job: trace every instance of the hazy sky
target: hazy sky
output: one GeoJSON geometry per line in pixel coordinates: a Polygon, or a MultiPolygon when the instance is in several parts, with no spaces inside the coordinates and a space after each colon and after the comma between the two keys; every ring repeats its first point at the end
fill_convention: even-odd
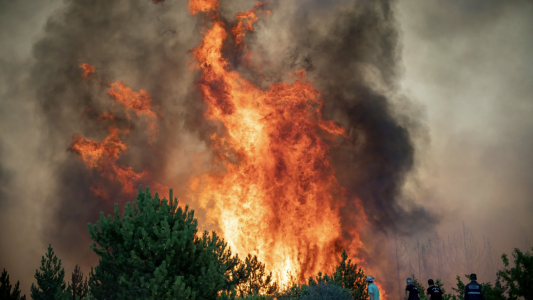
{"type": "MultiPolygon", "coordinates": [[[[400,81],[402,95],[412,101],[406,103],[399,100],[395,103],[397,111],[410,110],[409,116],[422,124],[424,129],[414,134],[417,167],[405,187],[405,194],[442,218],[436,229],[445,235],[459,230],[463,221],[477,234],[490,237],[499,252],[508,252],[514,247],[522,247],[533,238],[533,60],[533,3],[529,1],[472,0],[467,2],[458,0],[441,1],[400,0],[395,7],[400,26],[401,62],[403,73],[400,81]]],[[[12,282],[20,279],[23,290],[28,293],[34,273],[49,242],[42,237],[41,231],[57,209],[38,200],[52,197],[54,182],[49,180],[58,158],[47,159],[42,145],[46,144],[42,119],[29,78],[34,62],[33,45],[43,37],[45,24],[50,15],[71,1],[45,0],[0,0],[0,145],[0,224],[2,228],[0,268],[7,268],[12,282]]],[[[65,262],[69,270],[79,261],[65,262]]],[[[56,249],[60,255],[69,249],[56,249]]],[[[327,1],[328,6],[342,1],[327,1]]]]}
{"type": "Polygon", "coordinates": [[[426,195],[421,195],[421,201],[431,200],[434,210],[447,212],[441,225],[447,231],[463,219],[476,232],[491,236],[506,251],[532,238],[533,218],[533,172],[533,61],[530,54],[533,48],[533,3],[526,1],[457,1],[400,1],[398,6],[403,32],[403,60],[405,71],[402,83],[406,93],[425,106],[425,120],[430,130],[430,144],[421,153],[423,166],[420,170],[420,181],[428,190],[426,195]]]}

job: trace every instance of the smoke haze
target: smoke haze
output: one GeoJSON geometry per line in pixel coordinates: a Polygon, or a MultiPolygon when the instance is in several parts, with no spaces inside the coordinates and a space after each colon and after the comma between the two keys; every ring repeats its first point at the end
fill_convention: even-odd
{"type": "MultiPolygon", "coordinates": [[[[233,61],[233,67],[261,86],[284,79],[287,71],[304,68],[325,99],[325,117],[337,121],[347,129],[350,137],[331,150],[337,177],[351,199],[360,198],[372,228],[362,238],[365,246],[361,254],[370,270],[392,292],[396,282],[386,266],[391,235],[396,233],[405,238],[410,247],[436,229],[443,234],[454,234],[462,220],[477,234],[488,236],[499,253],[523,246],[531,237],[533,200],[532,179],[533,71],[530,54],[533,50],[533,5],[526,1],[472,1],[467,5],[460,1],[274,1],[270,18],[260,21],[246,43],[261,55],[264,79],[233,61]]],[[[97,258],[90,252],[87,222],[96,222],[99,211],[110,212],[114,202],[132,201],[131,197],[120,197],[120,188],[110,185],[112,202],[95,197],[89,187],[100,175],[85,168],[74,153],[66,151],[75,132],[97,141],[106,137],[108,124],[96,122],[98,115],[106,110],[106,88],[97,81],[81,81],[80,62],[96,66],[95,76],[104,81],[124,81],[130,88],[147,90],[161,113],[158,134],[152,146],[146,146],[146,124],[119,116],[119,127],[131,130],[126,143],[132,147],[119,163],[152,173],[152,179],[175,189],[178,195],[185,190],[190,172],[199,168],[196,156],[207,151],[209,135],[217,129],[202,117],[205,106],[194,84],[197,74],[189,71],[189,52],[201,40],[202,19],[188,15],[185,1],[166,1],[155,6],[151,1],[0,1],[0,93],[2,108],[0,112],[0,200],[2,235],[0,268],[6,268],[13,282],[19,280],[26,295],[47,245],[51,243],[68,273],[79,263],[86,275],[97,258]]],[[[230,21],[236,12],[249,10],[256,1],[221,2],[221,14],[230,21]]],[[[357,210],[356,201],[349,201],[345,211],[357,210]]]]}

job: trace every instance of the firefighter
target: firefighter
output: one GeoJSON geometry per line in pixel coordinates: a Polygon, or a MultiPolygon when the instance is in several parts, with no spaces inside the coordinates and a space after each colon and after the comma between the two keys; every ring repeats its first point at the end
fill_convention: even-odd
{"type": "Polygon", "coordinates": [[[371,276],[369,276],[364,280],[366,280],[368,284],[368,288],[369,300],[378,300],[380,299],[379,294],[379,290],[377,286],[373,283],[375,279],[371,276]]]}
{"type": "Polygon", "coordinates": [[[419,293],[418,288],[414,285],[412,284],[413,280],[411,278],[407,278],[406,283],[407,281],[406,293],[405,291],[405,296],[404,300],[419,300],[419,293]]]}
{"type": "Polygon", "coordinates": [[[429,279],[428,281],[429,287],[427,290],[428,298],[428,300],[442,300],[442,295],[443,293],[440,287],[434,285],[434,283],[433,279],[429,279]]]}
{"type": "Polygon", "coordinates": [[[477,278],[476,274],[471,274],[470,277],[471,282],[466,285],[465,288],[464,300],[484,300],[484,296],[482,290],[482,285],[476,282],[477,278]]]}

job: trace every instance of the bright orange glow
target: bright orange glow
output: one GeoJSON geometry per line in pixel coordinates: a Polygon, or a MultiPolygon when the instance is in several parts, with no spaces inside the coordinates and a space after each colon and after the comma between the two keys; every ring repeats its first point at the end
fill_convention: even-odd
{"type": "MultiPolygon", "coordinates": [[[[77,134],[74,135],[68,150],[72,151],[79,155],[88,169],[97,169],[102,177],[107,179],[112,182],[119,183],[122,188],[122,192],[128,194],[134,193],[136,190],[135,186],[143,181],[144,184],[149,184],[152,189],[159,192],[163,192],[169,189],[156,182],[151,182],[148,178],[149,173],[145,171],[138,173],[134,171],[131,167],[120,166],[116,163],[122,153],[123,154],[128,149],[119,136],[129,134],[129,130],[121,130],[113,126],[108,127],[109,134],[105,139],[99,142],[94,141],[77,134]]],[[[133,111],[136,117],[144,117],[148,122],[148,126],[151,132],[149,143],[157,131],[157,125],[155,122],[157,117],[150,104],[151,99],[147,92],[141,89],[137,92],[126,86],[121,82],[109,83],[110,87],[107,91],[111,98],[125,108],[126,118],[131,119],[130,112],[133,111]]],[[[98,185],[94,185],[90,188],[96,196],[104,199],[108,199],[109,195],[107,191],[98,185]]],[[[102,122],[115,120],[116,116],[109,112],[105,112],[99,116],[98,121],[102,122]]],[[[94,72],[94,68],[87,64],[81,64],[86,71],[94,72]]]]}
{"type": "Polygon", "coordinates": [[[218,0],[189,0],[188,5],[188,10],[191,14],[195,15],[199,13],[199,12],[203,12],[206,13],[212,10],[216,10],[218,8],[219,4],[218,0]]]}
{"type": "MultiPolygon", "coordinates": [[[[222,47],[227,35],[224,24],[214,12],[210,28],[206,29],[201,44],[191,52],[203,74],[198,84],[208,107],[204,114],[207,119],[220,121],[225,127],[226,133],[212,136],[212,148],[215,153],[213,166],[222,165],[223,169],[192,179],[190,185],[202,207],[207,207],[210,200],[215,202],[208,216],[217,222],[227,242],[239,255],[256,254],[274,274],[281,285],[288,284],[291,274],[301,280],[318,272],[331,270],[338,261],[342,248],[357,249],[361,245],[357,231],[352,231],[349,243],[342,235],[340,220],[340,210],[344,202],[343,192],[334,175],[334,170],[330,163],[329,147],[325,140],[345,135],[343,128],[321,117],[323,101],[312,83],[306,80],[305,71],[296,71],[297,78],[293,83],[274,83],[268,91],[263,91],[228,68],[229,63],[222,55],[222,47]]],[[[244,31],[253,29],[252,25],[257,19],[255,12],[261,5],[256,5],[252,11],[236,15],[238,23],[232,30],[238,44],[243,43],[244,31]]],[[[201,5],[204,1],[191,1],[188,5],[201,5]]]]}
{"type": "Polygon", "coordinates": [[[80,69],[81,67],[84,71],[83,76],[82,74],[82,79],[85,80],[88,76],[90,73],[94,73],[95,71],[95,67],[88,64],[84,63],[80,65],[80,69]]]}
{"type": "MultiPolygon", "coordinates": [[[[191,14],[206,13],[210,25],[201,32],[204,36],[200,44],[191,51],[196,69],[202,72],[198,85],[207,108],[204,113],[205,119],[224,125],[222,129],[211,135],[212,165],[209,172],[190,178],[187,195],[198,201],[199,205],[207,210],[208,222],[215,223],[233,251],[244,257],[249,253],[257,256],[275,276],[279,285],[284,286],[294,278],[301,283],[310,276],[316,276],[319,271],[331,273],[339,261],[342,250],[346,249],[354,262],[364,264],[363,260],[354,258],[362,245],[359,234],[368,222],[359,199],[354,199],[356,211],[342,211],[347,200],[343,189],[337,181],[330,157],[330,145],[346,136],[345,130],[333,121],[324,119],[322,115],[323,99],[313,83],[307,80],[305,70],[300,70],[289,74],[290,80],[273,84],[267,89],[261,89],[230,68],[229,62],[221,53],[228,36],[227,27],[218,14],[219,0],[188,0],[188,10],[191,14]],[[344,221],[348,220],[351,224],[341,229],[341,213],[344,221]]],[[[117,165],[118,158],[129,149],[121,139],[129,131],[110,125],[108,137],[98,143],[76,134],[68,149],[78,154],[88,168],[98,170],[103,178],[120,184],[124,193],[134,193],[134,185],[141,181],[152,189],[163,191],[165,187],[150,180],[148,171],[137,173],[131,168],[117,165]]],[[[113,82],[107,91],[112,100],[124,108],[127,119],[144,118],[151,133],[149,143],[157,131],[158,116],[151,104],[152,99],[146,90],[133,91],[122,82],[113,82]]],[[[253,25],[262,16],[269,14],[260,2],[249,11],[237,14],[230,33],[246,64],[251,65],[251,54],[244,42],[247,33],[254,30],[253,25]]],[[[100,116],[99,121],[114,123],[120,115],[115,111],[100,116]]],[[[110,194],[98,184],[90,187],[95,195],[105,199],[110,194]]]]}
{"type": "Polygon", "coordinates": [[[150,129],[154,134],[157,130],[157,125],[155,121],[157,117],[150,104],[151,99],[146,90],[140,89],[138,93],[128,87],[122,82],[115,82],[110,84],[112,86],[108,89],[108,93],[111,97],[125,108],[127,117],[130,118],[130,111],[133,111],[137,117],[142,116],[148,120],[150,129]]]}
{"type": "Polygon", "coordinates": [[[380,300],[387,300],[388,298],[388,296],[385,291],[382,287],[383,286],[379,283],[374,282],[378,288],[379,290],[379,292],[380,300]]]}
{"type": "MultiPolygon", "coordinates": [[[[132,182],[138,182],[142,177],[146,175],[145,172],[139,173],[135,173],[131,168],[118,166],[116,164],[119,154],[128,148],[119,138],[119,133],[127,133],[127,131],[122,132],[113,127],[110,127],[108,136],[102,142],[96,142],[85,138],[79,135],[74,135],[73,140],[68,149],[78,154],[89,169],[95,168],[99,170],[102,176],[107,178],[113,182],[121,182],[123,193],[133,193],[135,189],[132,182]]],[[[106,193],[93,186],[92,190],[97,196],[101,196],[106,193]]]]}
{"type": "Polygon", "coordinates": [[[271,13],[268,11],[264,11],[262,2],[257,2],[253,9],[248,12],[238,13],[235,17],[237,24],[232,28],[231,33],[235,37],[235,41],[238,47],[243,48],[243,61],[245,65],[250,65],[252,56],[252,53],[248,51],[247,45],[243,43],[243,39],[246,35],[246,31],[253,31],[253,25],[258,19],[257,13],[260,12],[268,16],[271,13]]]}

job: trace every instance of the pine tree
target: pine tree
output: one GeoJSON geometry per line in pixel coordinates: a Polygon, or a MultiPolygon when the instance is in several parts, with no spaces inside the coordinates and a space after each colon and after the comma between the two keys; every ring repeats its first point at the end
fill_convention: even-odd
{"type": "Polygon", "coordinates": [[[136,202],[127,203],[122,218],[115,204],[114,217],[101,215],[98,226],[89,224],[90,237],[96,242],[90,247],[100,258],[99,266],[91,270],[89,281],[91,298],[112,300],[119,299],[216,299],[220,292],[225,291],[224,297],[234,298],[234,293],[230,293],[232,287],[246,280],[245,265],[227,248],[227,244],[214,233],[204,232],[201,236],[197,232],[197,221],[194,217],[194,211],[189,211],[188,207],[182,209],[170,190],[170,202],[165,199],[160,201],[157,194],[152,198],[147,187],[144,194],[140,188],[136,202]]]}
{"type": "Polygon", "coordinates": [[[0,299],[5,300],[26,300],[26,295],[20,296],[21,292],[19,288],[19,282],[18,280],[12,292],[12,286],[10,283],[9,276],[6,270],[4,268],[0,278],[0,299]]]}
{"type": "Polygon", "coordinates": [[[42,258],[40,270],[36,270],[35,277],[37,281],[37,285],[32,284],[31,289],[31,298],[34,300],[50,300],[63,299],[63,295],[67,297],[70,292],[66,287],[64,280],[65,271],[61,266],[61,261],[55,254],[50,244],[47,253],[42,258]]]}
{"type": "Polygon", "coordinates": [[[84,282],[83,280],[83,274],[80,269],[81,268],[77,265],[76,265],[73,273],[72,274],[70,286],[71,290],[71,298],[72,300],[83,299],[87,296],[88,292],[88,283],[86,278],[84,282]]]}
{"type": "Polygon", "coordinates": [[[237,286],[237,291],[239,295],[243,298],[248,297],[254,295],[273,295],[277,290],[277,285],[272,279],[272,273],[267,275],[265,271],[265,265],[258,260],[256,255],[252,257],[249,253],[245,261],[246,269],[246,276],[248,279],[244,282],[237,286]]]}
{"type": "Polygon", "coordinates": [[[365,276],[363,271],[361,268],[357,269],[357,264],[352,264],[351,260],[346,261],[348,256],[344,249],[341,257],[342,261],[340,263],[332,277],[335,282],[339,285],[347,289],[351,290],[354,299],[364,299],[368,298],[367,285],[365,281],[365,276]]]}
{"type": "Polygon", "coordinates": [[[351,260],[347,260],[348,256],[345,250],[342,251],[340,264],[336,268],[332,276],[330,276],[326,273],[323,277],[321,272],[314,278],[310,277],[307,284],[311,287],[319,286],[321,283],[328,284],[335,284],[347,290],[349,290],[353,298],[357,300],[368,299],[368,291],[366,282],[364,272],[361,268],[357,269],[357,264],[351,262],[351,260]]]}

